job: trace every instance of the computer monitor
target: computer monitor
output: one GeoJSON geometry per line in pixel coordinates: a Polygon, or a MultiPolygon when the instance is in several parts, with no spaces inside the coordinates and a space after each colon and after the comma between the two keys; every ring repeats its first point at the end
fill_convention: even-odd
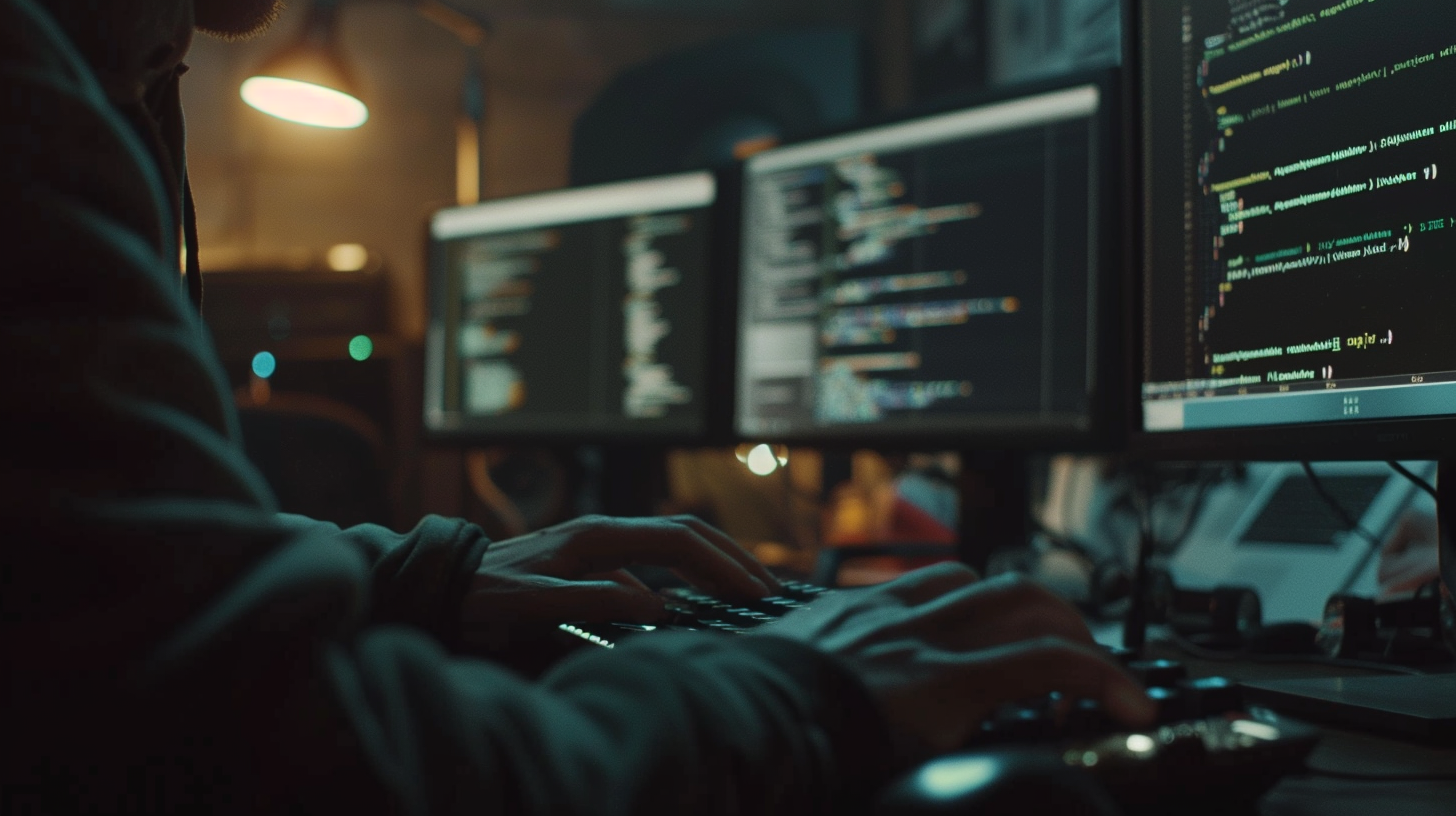
{"type": "Polygon", "coordinates": [[[708,431],[712,223],[719,184],[713,173],[698,172],[517,197],[439,211],[430,221],[430,307],[426,355],[425,428],[434,436],[496,441],[697,440],[708,431]]]}
{"type": "Polygon", "coordinates": [[[1143,441],[1152,451],[1214,453],[1225,457],[1320,459],[1432,457],[1456,450],[1456,343],[1449,305],[1456,301],[1456,130],[1456,3],[1388,2],[1186,0],[1138,4],[1144,146],[1142,211],[1145,277],[1141,398],[1143,441]]]}
{"type": "MultiPolygon", "coordinates": [[[[1456,584],[1456,551],[1450,522],[1456,488],[1456,336],[1449,306],[1456,298],[1456,136],[1456,4],[1401,0],[1279,0],[1139,0],[1132,4],[1142,125],[1143,246],[1141,428],[1134,445],[1148,454],[1205,458],[1346,459],[1439,458],[1440,555],[1449,634],[1456,641],[1450,591],[1456,584]]],[[[1451,729],[1456,676],[1393,690],[1379,677],[1369,688],[1352,682],[1272,683],[1246,689],[1246,696],[1306,714],[1385,728],[1451,729]]]]}
{"type": "Polygon", "coordinates": [[[1120,395],[1117,301],[1122,271],[1114,259],[1119,245],[1113,122],[1116,86],[1106,76],[771,149],[747,160],[744,173],[736,430],[749,439],[890,444],[932,440],[958,447],[1087,446],[1121,413],[1104,402],[1120,395]]]}

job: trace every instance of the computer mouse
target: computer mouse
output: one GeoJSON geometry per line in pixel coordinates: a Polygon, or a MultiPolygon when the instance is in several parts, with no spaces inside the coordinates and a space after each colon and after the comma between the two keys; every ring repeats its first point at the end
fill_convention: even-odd
{"type": "Polygon", "coordinates": [[[1287,622],[1252,628],[1244,634],[1244,648],[1246,652],[1254,654],[1288,654],[1299,655],[1320,653],[1316,643],[1317,627],[1303,622],[1287,622]]]}
{"type": "Polygon", "coordinates": [[[1058,814],[1062,816],[1124,816],[1099,783],[1087,771],[1067,766],[1055,752],[1022,749],[963,753],[934,759],[891,785],[879,802],[876,816],[940,816],[950,814],[982,816],[1025,816],[1029,814],[1058,814]]]}

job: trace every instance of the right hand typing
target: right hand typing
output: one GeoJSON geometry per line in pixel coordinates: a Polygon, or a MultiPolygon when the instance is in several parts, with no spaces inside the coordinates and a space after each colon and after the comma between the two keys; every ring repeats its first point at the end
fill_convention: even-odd
{"type": "Polygon", "coordinates": [[[1135,728],[1151,724],[1157,709],[1133,678],[1099,651],[1076,610],[1047,590],[1015,576],[980,582],[974,572],[961,564],[942,564],[922,569],[876,587],[832,593],[799,610],[753,631],[753,635],[772,635],[800,640],[836,656],[857,672],[880,703],[903,759],[915,762],[959,747],[999,705],[1059,691],[1068,697],[1099,700],[1111,716],[1135,728]]]}

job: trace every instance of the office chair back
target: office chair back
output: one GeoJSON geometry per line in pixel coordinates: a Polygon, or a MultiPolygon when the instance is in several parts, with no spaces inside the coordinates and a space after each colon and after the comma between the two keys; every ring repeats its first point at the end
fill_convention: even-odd
{"type": "Polygon", "coordinates": [[[344,404],[316,396],[274,393],[265,404],[239,403],[239,413],[246,454],[272,487],[283,511],[328,521],[347,527],[365,522],[393,526],[382,435],[376,425],[364,415],[344,404]]]}

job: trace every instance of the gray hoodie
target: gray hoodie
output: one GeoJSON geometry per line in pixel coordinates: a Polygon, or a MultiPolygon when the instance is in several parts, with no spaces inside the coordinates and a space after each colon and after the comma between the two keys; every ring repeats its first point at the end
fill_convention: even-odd
{"type": "Polygon", "coordinates": [[[180,107],[172,81],[145,116],[115,109],[57,23],[32,0],[0,0],[0,427],[0,639],[6,691],[0,701],[0,812],[554,813],[844,813],[864,809],[891,767],[883,723],[862,685],[833,659],[785,639],[666,635],[567,659],[534,684],[490,662],[450,653],[466,583],[488,543],[479,529],[462,521],[428,517],[407,535],[368,526],[350,529],[279,514],[268,488],[240,451],[237,419],[210,341],[178,275],[179,213],[184,210],[180,107]]]}

